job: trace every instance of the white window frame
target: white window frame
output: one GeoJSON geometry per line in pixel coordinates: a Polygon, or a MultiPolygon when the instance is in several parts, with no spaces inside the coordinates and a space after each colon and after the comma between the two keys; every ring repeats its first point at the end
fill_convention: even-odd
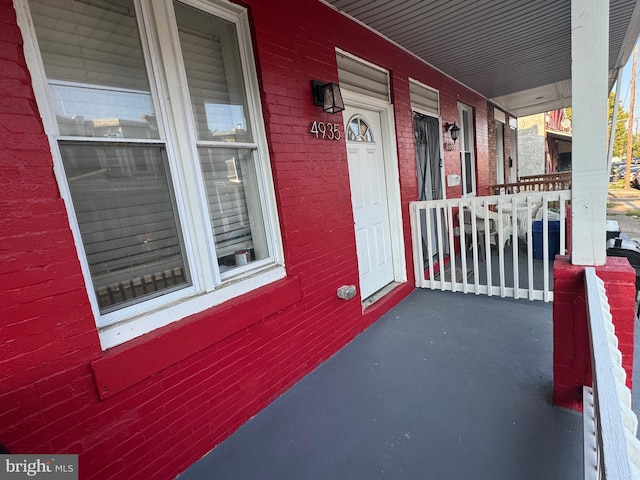
{"type": "MultiPolygon", "coordinates": [[[[102,348],[107,349],[285,277],[282,243],[264,125],[247,12],[245,8],[220,0],[180,0],[180,2],[235,24],[245,87],[245,97],[254,141],[249,143],[212,142],[228,148],[246,148],[252,149],[269,253],[268,259],[253,262],[221,275],[218,268],[197,148],[193,118],[172,0],[133,0],[148,75],[157,115],[161,139],[148,141],[128,140],[135,144],[147,143],[165,146],[183,239],[185,263],[189,268],[192,285],[106,314],[100,312],[59,148],[59,140],[71,140],[79,142],[110,141],[104,138],[60,137],[54,110],[27,0],[14,0],[19,26],[23,34],[25,56],[32,79],[35,96],[52,151],[55,175],[65,203],[91,306],[99,332],[102,348]],[[161,98],[171,100],[160,103],[161,98]]],[[[126,143],[127,139],[114,139],[114,143],[126,143]]]]}
{"type": "Polygon", "coordinates": [[[518,147],[517,136],[518,132],[517,127],[517,119],[511,118],[509,119],[510,139],[510,176],[509,178],[511,183],[517,182],[518,155],[518,147]]]}
{"type": "Polygon", "coordinates": [[[472,197],[476,196],[477,189],[476,184],[475,138],[475,132],[473,120],[474,116],[472,107],[466,104],[458,102],[458,119],[460,123],[460,127],[459,144],[460,154],[462,197],[472,197]],[[471,169],[470,169],[472,178],[468,179],[466,175],[466,153],[470,154],[471,169]],[[471,181],[471,192],[467,192],[467,186],[471,181]],[[468,122],[465,122],[463,112],[467,113],[468,122]],[[467,145],[466,138],[470,138],[470,145],[467,145]]]}
{"type": "Polygon", "coordinates": [[[506,118],[506,114],[494,107],[494,122],[496,130],[496,175],[496,184],[509,183],[506,177],[505,164],[505,146],[504,139],[505,141],[506,118]],[[502,135],[499,134],[501,128],[502,135]]]}
{"type": "Polygon", "coordinates": [[[505,130],[505,123],[497,120],[494,122],[496,131],[495,135],[496,141],[496,153],[495,157],[496,165],[496,184],[508,183],[505,174],[505,150],[504,146],[505,130]]]}

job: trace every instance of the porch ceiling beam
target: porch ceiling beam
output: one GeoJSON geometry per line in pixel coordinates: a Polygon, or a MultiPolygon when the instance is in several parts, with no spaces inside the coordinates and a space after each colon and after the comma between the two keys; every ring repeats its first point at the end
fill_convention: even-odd
{"type": "Polygon", "coordinates": [[[607,124],[608,68],[609,30],[609,1],[595,0],[571,0],[571,27],[573,132],[572,207],[572,229],[571,262],[575,265],[604,265],[606,258],[606,207],[608,178],[606,134],[607,124]]]}

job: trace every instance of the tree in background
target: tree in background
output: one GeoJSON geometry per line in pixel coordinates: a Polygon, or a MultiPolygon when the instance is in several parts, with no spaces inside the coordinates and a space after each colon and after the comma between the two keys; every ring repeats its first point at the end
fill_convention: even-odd
{"type": "MultiPolygon", "coordinates": [[[[621,102],[619,102],[617,121],[617,126],[615,134],[613,152],[613,156],[622,157],[626,157],[629,112],[625,111],[621,102]]],[[[613,92],[609,94],[608,103],[608,120],[609,128],[607,136],[610,136],[615,98],[615,93],[613,92]]],[[[638,143],[638,139],[636,139],[636,143],[638,143]]],[[[634,147],[634,152],[636,151],[634,147]]]]}

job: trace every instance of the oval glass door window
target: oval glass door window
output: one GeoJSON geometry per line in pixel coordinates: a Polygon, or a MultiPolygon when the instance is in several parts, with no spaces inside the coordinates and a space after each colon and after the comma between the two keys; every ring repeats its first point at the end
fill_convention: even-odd
{"type": "Polygon", "coordinates": [[[350,141],[363,142],[374,143],[373,135],[369,126],[365,119],[358,115],[354,115],[350,120],[348,124],[347,133],[347,140],[350,141]]]}

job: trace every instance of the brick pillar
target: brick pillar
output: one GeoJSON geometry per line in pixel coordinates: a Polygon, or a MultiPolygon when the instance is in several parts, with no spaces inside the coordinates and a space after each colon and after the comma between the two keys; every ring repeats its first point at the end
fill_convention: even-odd
{"type": "MultiPolygon", "coordinates": [[[[591,385],[591,364],[588,331],[584,277],[584,266],[572,265],[568,256],[556,256],[554,267],[553,338],[554,343],[553,364],[554,385],[553,394],[554,404],[574,410],[582,411],[582,385],[591,385]]],[[[626,258],[608,257],[606,266],[596,267],[596,273],[604,282],[623,359],[622,365],[627,373],[627,387],[632,388],[632,371],[633,365],[635,302],[635,271],[626,258]]]]}

